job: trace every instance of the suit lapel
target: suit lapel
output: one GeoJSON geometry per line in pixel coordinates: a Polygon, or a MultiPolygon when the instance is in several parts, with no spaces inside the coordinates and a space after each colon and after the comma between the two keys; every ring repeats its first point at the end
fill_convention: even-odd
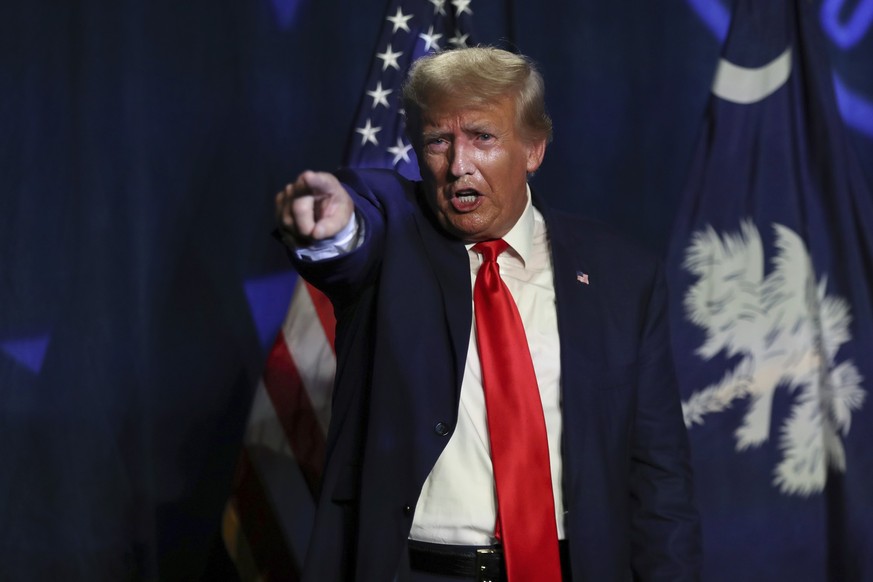
{"type": "Polygon", "coordinates": [[[605,324],[602,307],[603,300],[597,284],[598,273],[589,269],[594,265],[584,259],[589,250],[578,242],[582,237],[577,236],[578,223],[570,222],[540,203],[535,196],[534,201],[546,221],[552,254],[556,308],[560,341],[562,430],[563,494],[566,532],[571,539],[580,532],[574,528],[584,511],[584,500],[578,496],[585,456],[603,452],[596,448],[599,440],[596,436],[597,417],[602,413],[597,396],[602,379],[597,370],[605,359],[602,332],[605,324]],[[578,277],[588,276],[588,284],[581,282],[578,277]]]}
{"type": "Polygon", "coordinates": [[[579,365],[583,363],[595,364],[602,361],[603,347],[599,332],[603,324],[602,301],[597,284],[598,273],[592,272],[584,256],[588,249],[580,248],[571,225],[534,197],[534,202],[546,221],[552,254],[557,315],[561,349],[562,385],[579,373],[579,365]]]}
{"type": "Polygon", "coordinates": [[[413,216],[426,256],[438,281],[442,294],[445,318],[454,353],[456,385],[456,401],[459,396],[470,336],[472,321],[472,297],[469,262],[464,244],[459,240],[444,234],[433,218],[423,199],[424,194],[420,184],[417,193],[419,207],[413,216]]]}

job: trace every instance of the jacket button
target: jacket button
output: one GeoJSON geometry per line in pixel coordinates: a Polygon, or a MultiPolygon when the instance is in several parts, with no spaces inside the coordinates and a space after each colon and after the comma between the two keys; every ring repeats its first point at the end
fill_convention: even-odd
{"type": "Polygon", "coordinates": [[[442,436],[446,436],[449,432],[449,428],[447,424],[443,422],[437,422],[434,427],[434,431],[437,435],[442,436]]]}
{"type": "Polygon", "coordinates": [[[411,515],[412,511],[412,507],[410,505],[406,505],[403,507],[403,511],[404,515],[408,516],[411,515]]]}

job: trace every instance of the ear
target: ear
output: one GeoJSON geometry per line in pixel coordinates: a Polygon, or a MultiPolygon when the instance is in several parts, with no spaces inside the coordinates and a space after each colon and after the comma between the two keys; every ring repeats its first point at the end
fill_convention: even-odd
{"type": "Polygon", "coordinates": [[[529,142],[527,153],[527,164],[526,168],[528,174],[535,172],[540,166],[543,160],[546,147],[546,138],[529,142]]]}

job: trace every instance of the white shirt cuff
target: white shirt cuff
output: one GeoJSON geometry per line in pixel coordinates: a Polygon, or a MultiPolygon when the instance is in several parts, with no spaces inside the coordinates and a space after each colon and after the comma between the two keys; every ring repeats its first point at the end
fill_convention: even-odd
{"type": "MultiPolygon", "coordinates": [[[[363,226],[359,222],[356,213],[353,213],[345,227],[333,237],[317,241],[310,245],[302,247],[290,244],[299,259],[314,262],[330,259],[347,253],[357,248],[363,239],[363,226]]],[[[286,245],[290,242],[286,239],[286,245]]]]}

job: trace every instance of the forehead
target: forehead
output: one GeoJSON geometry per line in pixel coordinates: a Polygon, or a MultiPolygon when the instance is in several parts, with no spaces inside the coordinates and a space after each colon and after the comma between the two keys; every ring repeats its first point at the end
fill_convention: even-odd
{"type": "Polygon", "coordinates": [[[421,113],[421,121],[423,128],[439,128],[456,125],[482,124],[506,126],[514,126],[515,118],[515,101],[509,97],[503,97],[486,103],[462,103],[455,100],[438,102],[433,104],[425,111],[421,113]]]}

